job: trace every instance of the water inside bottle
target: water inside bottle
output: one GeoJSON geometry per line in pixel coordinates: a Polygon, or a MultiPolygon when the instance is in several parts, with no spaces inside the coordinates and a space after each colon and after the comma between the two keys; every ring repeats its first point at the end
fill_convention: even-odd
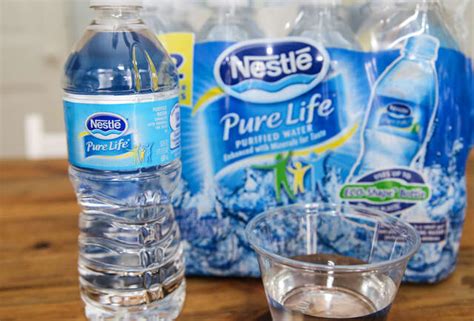
{"type": "Polygon", "coordinates": [[[138,320],[175,319],[183,306],[185,291],[183,251],[171,201],[171,195],[175,189],[181,174],[181,164],[178,153],[179,139],[178,76],[173,63],[151,30],[143,24],[139,11],[135,6],[106,6],[96,6],[96,17],[73,50],[66,64],[64,81],[65,118],[68,135],[70,175],[81,208],[79,246],[79,268],[81,294],[86,306],[86,315],[89,320],[138,320]]]}

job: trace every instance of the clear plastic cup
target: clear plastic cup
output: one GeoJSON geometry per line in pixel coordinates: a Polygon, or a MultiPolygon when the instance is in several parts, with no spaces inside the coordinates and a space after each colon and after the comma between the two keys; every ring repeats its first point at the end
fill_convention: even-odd
{"type": "Polygon", "coordinates": [[[289,206],[268,211],[254,218],[248,225],[246,231],[248,241],[257,253],[263,281],[273,320],[278,321],[327,320],[378,321],[385,320],[394,300],[409,260],[420,247],[420,237],[412,226],[397,218],[371,209],[323,204],[306,204],[289,206]]]}

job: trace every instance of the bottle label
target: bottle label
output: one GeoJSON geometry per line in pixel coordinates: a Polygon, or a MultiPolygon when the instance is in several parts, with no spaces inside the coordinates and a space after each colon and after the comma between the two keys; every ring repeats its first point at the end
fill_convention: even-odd
{"type": "MultiPolygon", "coordinates": [[[[407,272],[412,281],[436,280],[452,269],[455,261],[466,203],[464,172],[470,144],[471,91],[468,86],[472,63],[461,53],[451,49],[437,48],[438,42],[427,37],[411,39],[411,43],[430,44],[430,52],[407,54],[408,48],[378,52],[367,52],[327,47],[307,38],[289,37],[238,42],[210,41],[193,44],[193,67],[192,104],[182,108],[183,124],[183,182],[175,203],[182,234],[189,244],[188,273],[228,275],[257,275],[258,271],[253,252],[246,244],[243,231],[247,221],[267,209],[299,202],[320,201],[370,207],[402,218],[413,224],[422,236],[423,246],[418,259],[410,264],[407,272]]],[[[354,247],[341,254],[352,256],[358,247],[354,235],[354,247]]],[[[394,235],[385,234],[384,239],[388,240],[394,235]]]]}
{"type": "Polygon", "coordinates": [[[67,95],[64,100],[65,119],[70,163],[75,166],[82,168],[109,171],[130,171],[157,166],[169,163],[179,158],[181,146],[180,137],[180,110],[177,97],[156,100],[152,95],[133,96],[120,99],[115,97],[99,96],[79,96],[67,95]]]}

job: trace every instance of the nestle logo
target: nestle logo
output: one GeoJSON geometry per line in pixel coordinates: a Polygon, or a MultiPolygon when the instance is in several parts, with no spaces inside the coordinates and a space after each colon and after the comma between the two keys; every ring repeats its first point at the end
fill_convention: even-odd
{"type": "Polygon", "coordinates": [[[109,113],[98,113],[90,116],[86,121],[86,127],[89,133],[95,137],[101,139],[113,139],[122,136],[126,132],[128,128],[128,124],[125,118],[121,116],[115,114],[109,113]]]}
{"type": "Polygon", "coordinates": [[[326,50],[319,45],[307,39],[295,38],[289,38],[280,40],[257,40],[240,43],[229,48],[217,59],[214,72],[216,80],[226,93],[240,99],[257,103],[265,103],[283,101],[296,97],[312,89],[322,81],[328,72],[330,61],[326,50]]]}
{"type": "Polygon", "coordinates": [[[387,111],[394,117],[400,118],[404,117],[408,117],[411,116],[412,112],[410,108],[407,106],[400,104],[392,104],[387,107],[387,111]]]}

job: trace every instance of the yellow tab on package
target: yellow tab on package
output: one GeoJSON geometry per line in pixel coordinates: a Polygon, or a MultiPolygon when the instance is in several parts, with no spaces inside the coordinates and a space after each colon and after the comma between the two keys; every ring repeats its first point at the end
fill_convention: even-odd
{"type": "Polygon", "coordinates": [[[170,33],[159,35],[158,37],[160,41],[165,47],[177,65],[180,81],[180,102],[181,106],[191,108],[193,104],[193,72],[194,50],[194,34],[190,33],[170,33]]]}

